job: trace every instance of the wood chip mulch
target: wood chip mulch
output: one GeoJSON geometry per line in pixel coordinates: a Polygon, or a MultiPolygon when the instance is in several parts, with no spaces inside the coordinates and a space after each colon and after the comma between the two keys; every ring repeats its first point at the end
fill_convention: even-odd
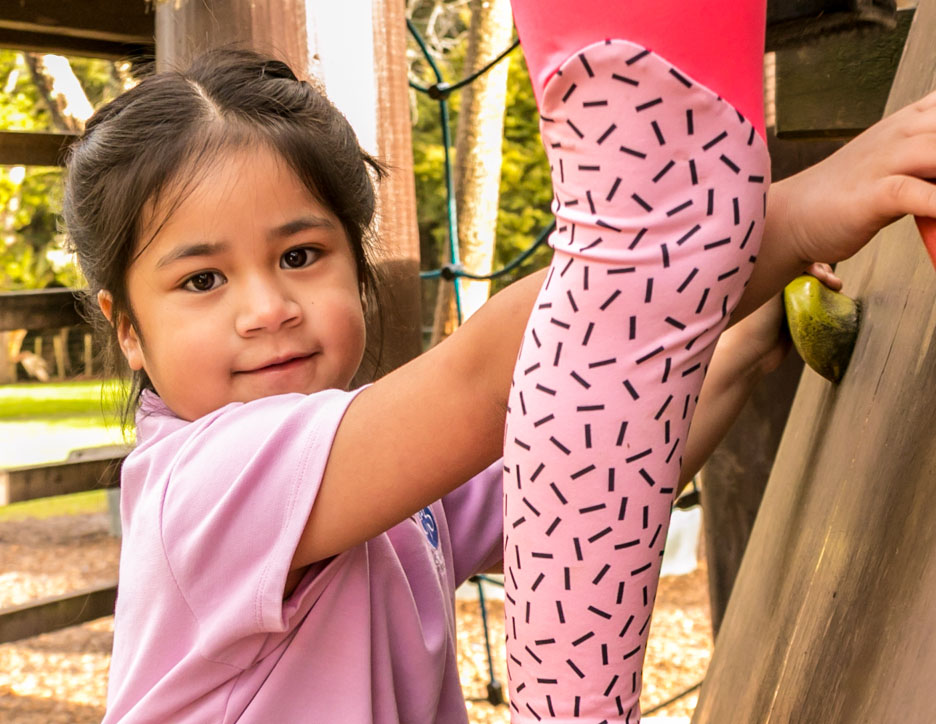
{"type": "MultiPolygon", "coordinates": [[[[111,617],[0,646],[0,722],[7,724],[83,724],[100,721],[104,714],[107,673],[113,634],[113,621],[111,617]]],[[[0,609],[45,596],[56,595],[107,582],[116,576],[120,543],[108,535],[105,515],[79,515],[39,521],[0,522],[0,609]]],[[[689,575],[661,579],[645,665],[642,704],[645,712],[702,680],[712,651],[706,575],[703,567],[689,575]]],[[[459,661],[471,724],[508,724],[509,714],[507,705],[494,706],[486,701],[489,676],[480,609],[476,600],[457,601],[459,661]]],[[[503,603],[489,598],[486,603],[495,677],[507,690],[504,645],[503,603]]],[[[690,716],[697,701],[697,691],[657,712],[661,716],[690,716]]]]}

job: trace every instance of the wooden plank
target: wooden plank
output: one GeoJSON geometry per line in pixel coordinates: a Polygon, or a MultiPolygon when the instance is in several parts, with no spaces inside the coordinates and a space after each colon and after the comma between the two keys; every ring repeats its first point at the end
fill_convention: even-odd
{"type": "Polygon", "coordinates": [[[896,7],[895,0],[767,0],[767,15],[766,50],[771,51],[789,47],[798,47],[810,43],[817,38],[852,29],[878,26],[893,27],[896,7]]]}
{"type": "Polygon", "coordinates": [[[82,460],[38,466],[30,466],[4,469],[0,469],[0,506],[22,501],[118,486],[122,455],[108,458],[82,460]]]}
{"type": "Polygon", "coordinates": [[[0,332],[17,329],[40,330],[87,325],[79,311],[79,303],[76,290],[66,289],[42,290],[11,292],[0,294],[0,332]]]}
{"type": "Polygon", "coordinates": [[[0,131],[0,165],[17,165],[58,166],[62,165],[65,151],[70,143],[76,139],[78,135],[70,134],[14,131],[0,131]]]}
{"type": "Polygon", "coordinates": [[[776,81],[777,135],[782,138],[850,138],[874,123],[881,117],[914,13],[913,9],[898,12],[896,28],[890,29],[860,29],[819,38],[810,44],[776,52],[776,81]]]}
{"type": "Polygon", "coordinates": [[[145,44],[153,42],[154,26],[154,15],[151,3],[146,0],[82,0],[78,2],[63,2],[59,0],[14,0],[3,3],[0,9],[0,28],[22,31],[57,34],[61,36],[81,38],[92,38],[122,43],[145,44]]]}
{"type": "MultiPolygon", "coordinates": [[[[912,219],[906,218],[884,229],[873,243],[837,269],[847,289],[863,302],[861,328],[848,373],[837,387],[810,372],[804,374],[720,632],[693,720],[694,724],[730,722],[820,722],[830,724],[933,721],[932,674],[936,666],[936,528],[932,523],[933,481],[936,477],[936,439],[932,434],[936,368],[936,286],[933,269],[912,219]]],[[[920,4],[886,110],[890,113],[936,88],[936,3],[920,4]]]]}
{"type": "Polygon", "coordinates": [[[19,606],[0,610],[0,644],[27,638],[72,626],[114,614],[117,588],[116,581],[107,585],[84,589],[73,593],[44,599],[19,606]]]}
{"type": "Polygon", "coordinates": [[[231,46],[247,47],[273,55],[287,62],[300,74],[307,73],[309,63],[305,16],[305,0],[270,0],[261,4],[251,0],[190,0],[186,2],[157,2],[156,14],[157,68],[161,70],[171,67],[186,67],[194,56],[200,52],[214,47],[231,46]]]}
{"type": "Polygon", "coordinates": [[[154,42],[142,43],[121,42],[96,38],[89,38],[64,35],[53,32],[36,32],[0,27],[0,47],[28,52],[46,53],[85,56],[115,60],[129,58],[152,57],[154,52],[154,42]]]}

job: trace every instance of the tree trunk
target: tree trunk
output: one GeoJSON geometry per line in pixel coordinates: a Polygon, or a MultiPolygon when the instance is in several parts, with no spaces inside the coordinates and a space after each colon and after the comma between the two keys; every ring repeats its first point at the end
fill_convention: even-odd
{"type": "Polygon", "coordinates": [[[50,112],[56,130],[60,132],[77,133],[83,130],[85,122],[93,114],[93,109],[77,77],[74,73],[67,58],[59,55],[30,53],[25,53],[25,58],[34,82],[50,112]]]}
{"type": "MultiPolygon", "coordinates": [[[[459,252],[464,269],[475,274],[489,274],[492,268],[496,232],[502,153],[503,122],[507,91],[508,62],[506,58],[461,90],[461,102],[456,138],[454,178],[455,182],[459,252]]],[[[473,3],[464,74],[468,75],[488,63],[510,44],[512,36],[512,19],[509,0],[482,0],[473,3]]],[[[433,345],[452,332],[458,324],[454,295],[454,283],[441,281],[437,298],[432,339],[433,345]]],[[[490,282],[459,279],[463,321],[485,302],[489,294],[490,282]]]]}

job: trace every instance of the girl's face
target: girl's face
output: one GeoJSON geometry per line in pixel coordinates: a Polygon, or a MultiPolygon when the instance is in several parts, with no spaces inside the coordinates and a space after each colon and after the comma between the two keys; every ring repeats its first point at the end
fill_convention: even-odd
{"type": "Polygon", "coordinates": [[[154,238],[131,265],[127,279],[129,300],[137,325],[122,317],[116,324],[121,347],[132,369],[145,371],[164,402],[181,418],[192,420],[230,403],[290,392],[311,393],[329,388],[347,388],[363,357],[365,326],[355,260],[341,223],[328,208],[318,202],[276,153],[260,148],[234,151],[219,158],[209,171],[188,190],[165,222],[167,210],[158,206],[145,215],[141,239],[154,238]]]}

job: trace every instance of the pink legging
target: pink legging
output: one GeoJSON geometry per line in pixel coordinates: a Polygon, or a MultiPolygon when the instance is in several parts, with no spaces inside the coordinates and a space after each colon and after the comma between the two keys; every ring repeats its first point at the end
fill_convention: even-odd
{"type": "Polygon", "coordinates": [[[763,1],[726,3],[583,0],[514,0],[514,14],[540,106],[542,138],[551,164],[557,229],[550,241],[556,253],[529,323],[514,375],[505,438],[505,553],[507,648],[513,721],[638,722],[641,672],[671,507],[694,406],[715,344],[743,290],[759,249],[769,176],[760,95],[765,10],[763,1]]]}

